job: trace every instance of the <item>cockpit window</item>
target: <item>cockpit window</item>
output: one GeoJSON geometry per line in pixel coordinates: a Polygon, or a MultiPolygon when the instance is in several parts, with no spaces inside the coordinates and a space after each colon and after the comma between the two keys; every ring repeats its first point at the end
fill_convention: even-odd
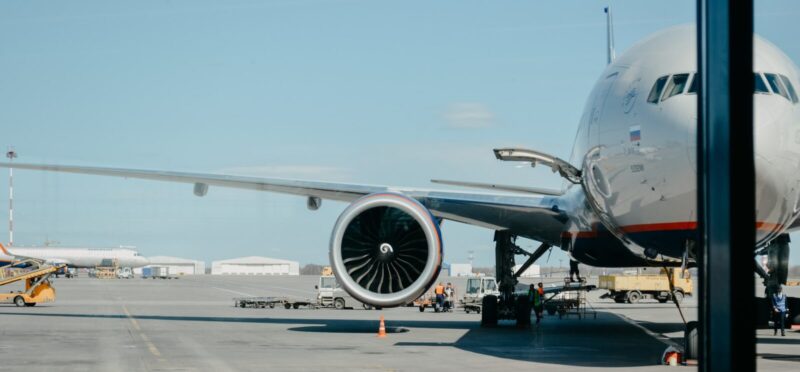
{"type": "Polygon", "coordinates": [[[655,83],[650,92],[648,97],[647,102],[652,103],[657,103],[659,99],[669,76],[663,76],[658,78],[655,83]]]}
{"type": "Polygon", "coordinates": [[[788,92],[792,102],[794,103],[798,103],[799,99],[795,90],[790,80],[784,75],[780,75],[780,77],[782,81],[788,92]]]}
{"type": "MultiPolygon", "coordinates": [[[[697,94],[699,89],[700,77],[699,73],[685,73],[663,76],[656,81],[648,97],[648,102],[657,104],[659,101],[663,101],[673,96],[681,94],[697,94]]],[[[779,95],[796,104],[800,102],[800,98],[791,81],[787,76],[773,73],[766,73],[754,72],[754,92],[758,94],[764,94],[768,95],[773,94],[779,95]]]]}
{"type": "Polygon", "coordinates": [[[755,83],[755,93],[769,94],[769,91],[760,73],[754,73],[755,83]]]}
{"type": "Polygon", "coordinates": [[[686,93],[689,94],[696,94],[698,91],[698,89],[700,77],[699,73],[695,73],[693,76],[692,81],[686,93]]]}
{"type": "Polygon", "coordinates": [[[687,85],[689,74],[675,74],[669,82],[665,91],[662,101],[679,94],[682,94],[687,85]]]}
{"type": "Polygon", "coordinates": [[[791,101],[788,93],[785,88],[776,74],[767,73],[763,75],[765,76],[773,93],[778,94],[791,101]]]}

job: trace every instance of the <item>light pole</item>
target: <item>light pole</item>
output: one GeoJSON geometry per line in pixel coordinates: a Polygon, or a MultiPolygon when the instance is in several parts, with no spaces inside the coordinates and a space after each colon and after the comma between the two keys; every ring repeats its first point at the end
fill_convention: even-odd
{"type": "MultiPolygon", "coordinates": [[[[9,246],[13,246],[13,168],[9,166],[9,246]]],[[[11,163],[17,157],[17,153],[14,151],[13,147],[9,147],[6,156],[11,163]]]]}

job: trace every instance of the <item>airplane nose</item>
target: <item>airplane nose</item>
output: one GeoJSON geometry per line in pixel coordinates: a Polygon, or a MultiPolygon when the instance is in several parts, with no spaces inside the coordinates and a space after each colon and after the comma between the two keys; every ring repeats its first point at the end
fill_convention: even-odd
{"type": "Polygon", "coordinates": [[[767,109],[763,106],[758,105],[754,119],[755,142],[757,235],[759,242],[772,239],[784,231],[786,226],[792,222],[797,216],[800,208],[800,132],[788,117],[780,114],[780,110],[767,109]]]}

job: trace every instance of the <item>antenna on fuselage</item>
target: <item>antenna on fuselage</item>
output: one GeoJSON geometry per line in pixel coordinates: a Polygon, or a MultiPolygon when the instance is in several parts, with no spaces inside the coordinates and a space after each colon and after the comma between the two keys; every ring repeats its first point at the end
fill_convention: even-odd
{"type": "Polygon", "coordinates": [[[614,62],[615,58],[614,38],[613,25],[613,21],[612,14],[610,6],[604,8],[607,20],[607,63],[610,64],[614,62]]]}

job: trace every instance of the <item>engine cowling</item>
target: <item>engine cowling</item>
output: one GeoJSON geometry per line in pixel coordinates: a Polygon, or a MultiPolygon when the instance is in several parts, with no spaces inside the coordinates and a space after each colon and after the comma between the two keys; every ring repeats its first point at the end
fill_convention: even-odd
{"type": "Polygon", "coordinates": [[[381,193],[368,195],[352,203],[339,217],[334,227],[331,240],[330,253],[331,266],[339,282],[350,295],[362,302],[376,306],[389,307],[403,305],[421,296],[435,281],[441,268],[443,249],[439,225],[428,209],[415,200],[399,194],[381,193]]]}

